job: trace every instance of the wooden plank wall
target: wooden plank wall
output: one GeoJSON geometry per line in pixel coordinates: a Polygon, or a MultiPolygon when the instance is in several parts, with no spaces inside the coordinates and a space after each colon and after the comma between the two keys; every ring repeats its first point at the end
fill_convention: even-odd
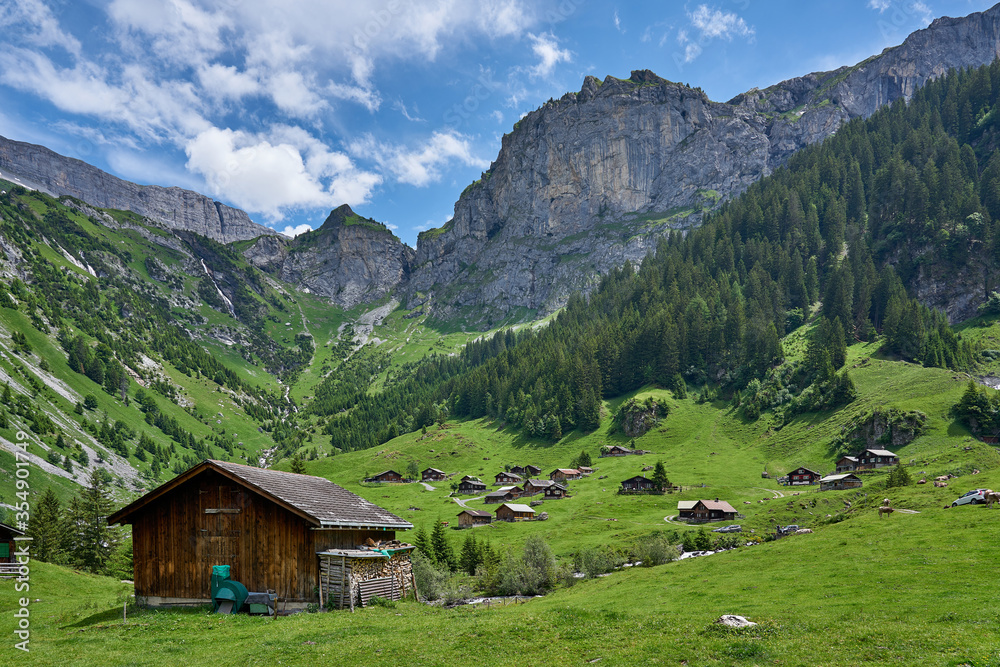
{"type": "Polygon", "coordinates": [[[251,591],[274,590],[279,598],[291,601],[315,601],[319,570],[316,552],[331,548],[353,548],[370,536],[376,539],[393,539],[394,532],[313,530],[305,520],[253,491],[213,471],[207,471],[152,503],[133,518],[133,538],[136,595],[209,600],[212,565],[231,565],[231,579],[239,581],[251,591]],[[205,510],[223,510],[210,513],[205,510]]]}

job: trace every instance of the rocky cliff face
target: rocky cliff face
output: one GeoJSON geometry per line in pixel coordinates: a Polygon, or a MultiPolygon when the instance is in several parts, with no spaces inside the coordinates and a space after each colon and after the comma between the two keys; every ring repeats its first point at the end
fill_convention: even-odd
{"type": "Polygon", "coordinates": [[[0,137],[0,173],[9,180],[20,179],[25,185],[42,190],[54,196],[68,195],[82,200],[94,206],[131,211],[157,222],[169,229],[191,231],[224,243],[255,238],[262,235],[275,235],[275,231],[252,222],[244,211],[227,206],[198,193],[176,187],[142,186],[118,178],[82,161],[62,156],[44,147],[0,137]]]}
{"type": "Polygon", "coordinates": [[[1000,6],[960,19],[943,18],[894,47],[855,66],[788,80],[764,90],[751,90],[726,103],[713,103],[700,91],[667,81],[648,71],[635,71],[628,80],[587,77],[579,93],[569,93],[524,117],[504,139],[498,157],[489,170],[459,197],[453,219],[445,227],[420,234],[411,280],[405,289],[410,308],[430,302],[439,316],[453,316],[466,306],[480,306],[489,324],[525,308],[546,312],[561,306],[572,291],[593,286],[596,274],[647,255],[666,232],[699,223],[702,213],[766,175],[798,149],[831,135],[846,119],[868,116],[882,105],[910,95],[924,82],[953,68],[990,63],[1000,54],[1000,6]]]}
{"type": "Polygon", "coordinates": [[[257,267],[305,291],[330,298],[335,303],[346,308],[378,299],[390,293],[408,278],[414,251],[399,240],[384,225],[358,216],[346,204],[332,212],[320,228],[292,239],[276,236],[263,237],[243,252],[244,256],[257,267]]]}

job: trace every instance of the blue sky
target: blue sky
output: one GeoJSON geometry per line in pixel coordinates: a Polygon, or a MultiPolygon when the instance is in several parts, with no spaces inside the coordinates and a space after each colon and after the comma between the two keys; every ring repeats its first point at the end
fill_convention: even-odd
{"type": "Polygon", "coordinates": [[[854,63],[897,43],[938,16],[961,16],[993,5],[975,0],[804,2],[751,0],[607,2],[600,0],[332,0],[111,0],[0,0],[0,135],[41,144],[135,182],[188,187],[248,211],[257,222],[292,233],[319,226],[332,208],[347,202],[360,213],[389,224],[403,241],[415,246],[418,231],[446,223],[459,193],[495,159],[502,137],[521,116],[553,97],[579,90],[585,75],[628,77],[632,69],[650,69],[665,78],[701,87],[713,100],[724,101],[751,87],[764,87],[793,76],[854,63]]]}

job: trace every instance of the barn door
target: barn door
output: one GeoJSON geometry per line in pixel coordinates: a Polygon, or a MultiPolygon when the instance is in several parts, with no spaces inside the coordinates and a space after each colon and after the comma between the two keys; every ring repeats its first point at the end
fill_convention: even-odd
{"type": "Polygon", "coordinates": [[[242,520],[241,514],[244,508],[245,492],[241,487],[230,485],[219,485],[204,489],[200,496],[201,527],[199,538],[199,559],[205,568],[215,565],[231,565],[231,579],[240,580],[240,544],[242,520]]]}

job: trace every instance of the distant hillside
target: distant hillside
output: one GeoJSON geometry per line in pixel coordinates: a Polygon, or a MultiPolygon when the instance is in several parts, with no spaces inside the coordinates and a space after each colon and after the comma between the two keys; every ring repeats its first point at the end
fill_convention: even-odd
{"type": "Polygon", "coordinates": [[[126,210],[151,219],[169,229],[191,231],[224,243],[277,234],[274,230],[252,222],[244,211],[227,206],[195,192],[175,187],[142,186],[118,178],[80,160],[62,156],[44,147],[0,137],[0,177],[56,196],[69,195],[97,207],[126,210]]]}

